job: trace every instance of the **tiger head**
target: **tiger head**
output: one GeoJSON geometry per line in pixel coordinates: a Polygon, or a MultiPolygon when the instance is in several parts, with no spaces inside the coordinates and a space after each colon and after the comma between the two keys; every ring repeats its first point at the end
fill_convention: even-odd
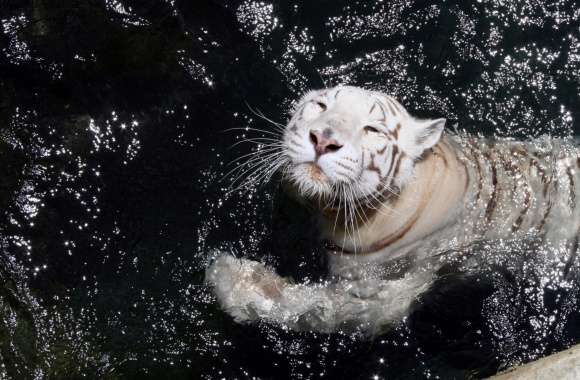
{"type": "Polygon", "coordinates": [[[303,196],[333,199],[344,197],[352,200],[361,199],[399,190],[412,178],[414,163],[424,151],[434,146],[440,139],[446,119],[420,120],[411,116],[400,103],[391,97],[380,93],[349,86],[339,86],[329,89],[312,91],[305,94],[297,104],[285,129],[282,142],[284,151],[290,162],[285,174],[303,196]]]}

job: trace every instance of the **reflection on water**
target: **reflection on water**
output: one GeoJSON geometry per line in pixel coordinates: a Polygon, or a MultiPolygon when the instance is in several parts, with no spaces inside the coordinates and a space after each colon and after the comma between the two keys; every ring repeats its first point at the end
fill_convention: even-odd
{"type": "Polygon", "coordinates": [[[200,3],[156,0],[64,1],[58,4],[42,0],[3,3],[0,34],[0,209],[0,378],[58,378],[83,374],[91,378],[196,377],[334,377],[403,378],[484,376],[508,365],[530,360],[579,342],[577,263],[553,247],[544,247],[533,241],[481,243],[464,252],[449,254],[449,271],[417,305],[415,313],[373,342],[361,342],[347,335],[295,334],[271,325],[237,326],[220,310],[201,280],[212,250],[220,249],[279,265],[278,240],[293,240],[298,271],[308,272],[318,249],[307,232],[280,228],[270,219],[275,183],[248,193],[227,193],[229,161],[252,150],[249,144],[232,145],[256,134],[250,128],[274,128],[251,112],[248,105],[283,123],[292,100],[308,88],[341,83],[365,86],[394,94],[411,110],[425,116],[443,116],[470,132],[502,136],[577,135],[573,125],[579,115],[580,7],[573,1],[349,1],[327,2],[211,1],[200,3]],[[271,229],[291,233],[290,238],[271,237],[271,229]],[[247,127],[247,131],[223,132],[232,127],[247,127]]]}

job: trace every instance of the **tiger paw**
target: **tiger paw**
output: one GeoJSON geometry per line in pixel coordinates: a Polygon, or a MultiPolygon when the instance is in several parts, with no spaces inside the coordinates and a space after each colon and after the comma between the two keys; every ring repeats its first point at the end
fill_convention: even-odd
{"type": "Polygon", "coordinates": [[[205,282],[211,285],[221,307],[238,322],[248,322],[266,317],[271,314],[272,310],[280,299],[286,284],[286,281],[261,263],[245,259],[239,259],[227,254],[222,254],[206,269],[205,282]]]}

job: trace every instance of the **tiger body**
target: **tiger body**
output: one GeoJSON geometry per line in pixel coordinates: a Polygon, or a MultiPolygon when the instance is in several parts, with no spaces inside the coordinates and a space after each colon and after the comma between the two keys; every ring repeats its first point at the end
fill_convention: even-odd
{"type": "Polygon", "coordinates": [[[323,239],[327,241],[331,279],[322,284],[294,284],[257,262],[220,255],[205,273],[222,307],[239,322],[262,319],[278,323],[292,329],[329,332],[353,328],[366,334],[371,334],[406,315],[413,301],[430,287],[440,265],[439,256],[448,251],[457,250],[479,241],[537,236],[571,254],[576,254],[580,224],[580,168],[580,153],[575,144],[566,140],[546,137],[535,140],[491,139],[463,134],[443,134],[444,119],[422,120],[412,117],[399,102],[386,95],[353,87],[340,87],[307,93],[297,105],[279,143],[280,151],[273,149],[278,156],[270,166],[282,171],[284,184],[297,199],[313,207],[321,222],[323,239]]]}
{"type": "Polygon", "coordinates": [[[461,248],[477,241],[520,238],[530,235],[539,236],[553,244],[570,244],[570,250],[575,250],[580,228],[579,192],[580,176],[580,153],[575,145],[568,141],[546,137],[533,141],[523,142],[510,139],[489,139],[470,136],[447,135],[415,165],[416,184],[411,182],[398,197],[393,197],[388,207],[373,212],[374,216],[357,225],[357,234],[349,236],[348,232],[334,227],[332,217],[322,221],[327,226],[325,237],[334,243],[329,252],[332,271],[338,275],[357,277],[365,273],[365,264],[377,265],[404,257],[408,260],[421,261],[442,251],[461,248]],[[411,204],[395,208],[397,202],[411,204]]]}

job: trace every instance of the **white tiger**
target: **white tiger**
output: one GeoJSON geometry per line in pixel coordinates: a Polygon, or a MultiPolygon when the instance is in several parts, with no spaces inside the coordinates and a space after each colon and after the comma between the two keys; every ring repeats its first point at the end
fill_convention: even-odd
{"type": "Polygon", "coordinates": [[[403,317],[416,297],[429,288],[439,264],[439,253],[485,239],[513,239],[529,234],[536,234],[576,255],[580,222],[577,187],[580,163],[579,152],[574,145],[561,140],[547,138],[523,142],[510,139],[487,139],[467,135],[443,134],[445,119],[421,120],[411,116],[399,102],[389,96],[355,87],[340,86],[334,88],[309,92],[299,102],[286,128],[282,140],[283,176],[287,189],[299,199],[312,205],[318,211],[327,244],[332,279],[323,284],[294,284],[257,262],[221,254],[207,270],[206,279],[213,287],[220,305],[240,323],[260,319],[282,324],[290,329],[328,332],[357,329],[370,334],[403,317]]]}

